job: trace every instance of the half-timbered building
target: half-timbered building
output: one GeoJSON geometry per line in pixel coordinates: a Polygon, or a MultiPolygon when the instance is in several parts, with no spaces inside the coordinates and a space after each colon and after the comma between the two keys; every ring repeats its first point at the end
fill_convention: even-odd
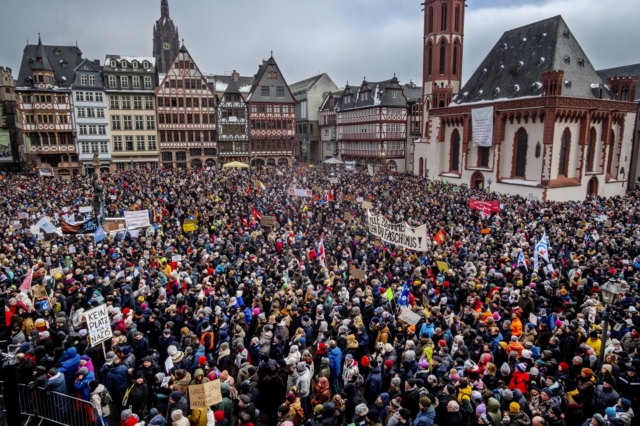
{"type": "Polygon", "coordinates": [[[27,161],[36,161],[37,167],[53,169],[56,176],[64,178],[80,173],[81,168],[76,147],[76,136],[70,86],[74,83],[74,69],[82,60],[82,53],[77,46],[45,46],[40,39],[37,45],[27,45],[24,50],[21,66],[15,90],[17,98],[25,152],[28,156],[27,161]]]}
{"type": "Polygon", "coordinates": [[[609,196],[622,195],[627,191],[632,152],[632,140],[637,106],[633,103],[637,82],[635,76],[612,76],[603,82],[562,17],[558,16],[505,32],[465,85],[460,89],[465,0],[428,0],[425,4],[424,121],[422,138],[415,151],[418,164],[413,173],[434,178],[443,178],[454,184],[464,184],[510,194],[518,194],[534,199],[559,201],[583,199],[591,195],[609,196]]]}
{"type": "Polygon", "coordinates": [[[162,166],[166,168],[202,168],[206,164],[211,167],[216,165],[216,97],[185,46],[183,45],[168,71],[160,83],[156,91],[158,123],[158,131],[160,139],[160,152],[162,166]]]}
{"type": "Polygon", "coordinates": [[[405,161],[407,149],[408,99],[395,76],[390,81],[379,83],[370,83],[365,79],[359,88],[355,90],[347,84],[342,94],[337,110],[337,137],[342,161],[355,161],[359,164],[364,165],[372,164],[379,170],[385,169],[402,172],[406,170],[405,161]]]}
{"type": "Polygon", "coordinates": [[[249,111],[250,129],[250,152],[252,164],[272,166],[276,165],[291,166],[296,142],[295,135],[295,111],[296,101],[289,88],[273,56],[260,65],[247,99],[249,111]]]}
{"type": "Polygon", "coordinates": [[[227,85],[226,89],[219,102],[217,110],[218,116],[217,126],[218,142],[218,156],[222,164],[233,161],[249,163],[249,129],[248,110],[247,105],[237,85],[237,80],[232,78],[227,85]]]}

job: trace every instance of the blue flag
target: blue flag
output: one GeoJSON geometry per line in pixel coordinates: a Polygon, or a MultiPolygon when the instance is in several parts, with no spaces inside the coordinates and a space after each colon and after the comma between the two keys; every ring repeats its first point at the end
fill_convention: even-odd
{"type": "Polygon", "coordinates": [[[107,236],[103,229],[100,225],[98,225],[95,232],[94,237],[94,243],[97,244],[107,236]]]}
{"type": "Polygon", "coordinates": [[[410,284],[410,281],[408,278],[407,281],[403,287],[402,290],[401,295],[397,302],[399,306],[405,306],[405,307],[409,305],[410,284]]]}

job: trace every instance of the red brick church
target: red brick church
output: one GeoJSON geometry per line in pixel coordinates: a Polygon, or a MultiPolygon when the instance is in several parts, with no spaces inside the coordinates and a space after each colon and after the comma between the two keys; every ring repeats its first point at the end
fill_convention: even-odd
{"type": "Polygon", "coordinates": [[[502,193],[517,194],[540,200],[579,200],[591,195],[612,196],[626,194],[633,160],[633,136],[637,107],[634,102],[638,76],[610,76],[603,82],[561,15],[505,32],[466,83],[462,87],[465,0],[427,0],[425,4],[423,84],[424,117],[421,142],[415,145],[414,173],[434,179],[443,178],[452,183],[485,188],[502,193]]]}

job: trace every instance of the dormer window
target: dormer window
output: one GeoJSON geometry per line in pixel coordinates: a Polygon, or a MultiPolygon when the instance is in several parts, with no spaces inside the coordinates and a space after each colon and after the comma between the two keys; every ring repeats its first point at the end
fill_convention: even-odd
{"type": "Polygon", "coordinates": [[[151,67],[150,66],[149,62],[145,61],[144,63],[143,61],[143,68],[147,69],[151,67]]]}
{"type": "MultiPolygon", "coordinates": [[[[68,62],[63,60],[61,60],[60,63],[62,68],[66,68],[68,66],[68,62]]],[[[87,68],[88,70],[88,67],[87,68]]]]}
{"type": "Polygon", "coordinates": [[[116,68],[117,66],[117,62],[114,60],[111,61],[111,66],[112,68],[116,68]]]}
{"type": "Polygon", "coordinates": [[[137,69],[138,67],[138,63],[137,61],[133,61],[132,65],[133,69],[137,69]]]}
{"type": "Polygon", "coordinates": [[[90,69],[89,65],[86,65],[82,68],[85,70],[90,70],[90,69]]]}
{"type": "Polygon", "coordinates": [[[128,68],[127,67],[127,62],[123,60],[121,63],[121,67],[124,69],[128,68]]]}
{"type": "Polygon", "coordinates": [[[398,90],[397,92],[397,90],[393,90],[392,92],[392,96],[395,100],[397,97],[398,90]]]}
{"type": "Polygon", "coordinates": [[[366,93],[362,93],[362,99],[363,101],[367,101],[368,99],[368,92],[364,92],[366,93]]]}
{"type": "Polygon", "coordinates": [[[36,60],[37,63],[43,63],[43,58],[41,57],[37,57],[36,60]]]}
{"type": "Polygon", "coordinates": [[[33,65],[34,61],[35,62],[33,58],[30,58],[28,62],[30,66],[33,65]]]}
{"type": "Polygon", "coordinates": [[[58,48],[57,47],[54,51],[54,55],[59,56],[61,54],[61,50],[58,48]]]}

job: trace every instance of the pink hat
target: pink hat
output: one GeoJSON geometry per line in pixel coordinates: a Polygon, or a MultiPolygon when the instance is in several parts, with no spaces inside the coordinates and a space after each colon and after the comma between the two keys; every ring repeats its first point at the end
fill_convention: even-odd
{"type": "Polygon", "coordinates": [[[254,308],[252,312],[253,312],[253,315],[259,315],[260,313],[260,309],[258,308],[254,308]]]}
{"type": "Polygon", "coordinates": [[[498,312],[494,312],[492,315],[493,319],[497,321],[498,320],[500,320],[500,316],[498,312]]]}

